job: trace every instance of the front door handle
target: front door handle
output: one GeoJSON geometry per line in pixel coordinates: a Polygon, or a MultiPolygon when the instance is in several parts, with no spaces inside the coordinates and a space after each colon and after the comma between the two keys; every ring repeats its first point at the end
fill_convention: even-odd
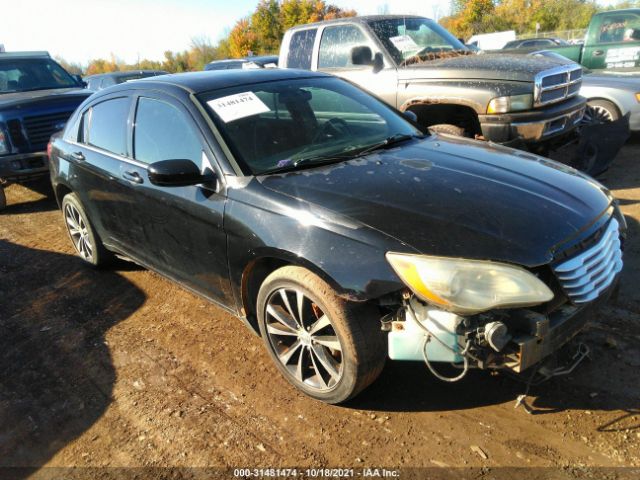
{"type": "Polygon", "coordinates": [[[72,152],[70,155],[72,159],[82,162],[86,160],[86,159],[82,151],[77,151],[79,152],[72,152]]]}
{"type": "Polygon", "coordinates": [[[595,50],[594,52],[593,50],[592,56],[597,57],[601,56],[605,53],[604,52],[603,50],[595,50]]]}
{"type": "Polygon", "coordinates": [[[141,184],[143,183],[143,179],[141,175],[138,172],[134,171],[125,171],[122,175],[125,179],[132,182],[137,184],[141,184]]]}

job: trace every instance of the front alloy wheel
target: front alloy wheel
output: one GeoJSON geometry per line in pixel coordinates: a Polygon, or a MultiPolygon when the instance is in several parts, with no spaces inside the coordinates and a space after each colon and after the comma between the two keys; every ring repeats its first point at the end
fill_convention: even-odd
{"type": "Polygon", "coordinates": [[[266,309],[266,329],[269,340],[281,363],[296,381],[320,392],[331,390],[339,381],[343,373],[342,346],[327,314],[301,291],[296,289],[280,288],[270,295],[266,309]]]}
{"type": "Polygon", "coordinates": [[[310,271],[299,266],[285,266],[271,273],[262,284],[257,297],[256,308],[261,335],[269,353],[277,367],[288,381],[311,397],[333,404],[340,403],[352,398],[374,381],[383,369],[387,351],[385,338],[379,324],[380,312],[374,305],[347,301],[322,279],[310,271]]]}

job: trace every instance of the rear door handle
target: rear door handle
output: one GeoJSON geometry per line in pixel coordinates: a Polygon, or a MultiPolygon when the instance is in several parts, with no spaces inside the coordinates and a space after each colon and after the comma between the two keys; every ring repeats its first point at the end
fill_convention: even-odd
{"type": "Polygon", "coordinates": [[[604,53],[604,51],[602,50],[595,50],[594,52],[593,50],[592,56],[598,57],[603,55],[604,53]]]}
{"type": "Polygon", "coordinates": [[[134,171],[124,171],[122,175],[125,179],[132,182],[137,184],[141,184],[143,183],[143,179],[141,175],[138,172],[134,171]]]}
{"type": "Polygon", "coordinates": [[[80,151],[77,152],[72,152],[70,155],[72,159],[82,162],[86,160],[84,154],[80,151]]]}

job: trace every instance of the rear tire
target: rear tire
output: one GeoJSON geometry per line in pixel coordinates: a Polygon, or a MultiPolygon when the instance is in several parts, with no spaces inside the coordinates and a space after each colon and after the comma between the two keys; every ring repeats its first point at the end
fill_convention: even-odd
{"type": "Polygon", "coordinates": [[[288,381],[309,396],[330,404],[342,403],[354,397],[376,379],[383,369],[387,353],[384,334],[380,328],[377,309],[369,305],[349,302],[338,296],[334,289],[312,272],[298,266],[285,266],[271,273],[262,284],[257,299],[257,313],[261,335],[268,351],[279,370],[288,381]]]}
{"type": "Polygon", "coordinates": [[[113,257],[111,253],[107,251],[89,219],[80,201],[75,193],[70,193],[64,196],[62,203],[63,218],[70,239],[77,253],[83,261],[95,267],[100,267],[110,263],[113,257]]]}
{"type": "Polygon", "coordinates": [[[449,124],[439,124],[433,125],[428,127],[430,131],[438,133],[448,134],[453,136],[464,137],[465,135],[465,130],[461,127],[455,125],[449,124]]]}

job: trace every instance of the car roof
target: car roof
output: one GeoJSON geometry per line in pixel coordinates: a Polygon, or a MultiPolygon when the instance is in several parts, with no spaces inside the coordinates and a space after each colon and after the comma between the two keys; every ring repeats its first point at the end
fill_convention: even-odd
{"type": "Polygon", "coordinates": [[[142,88],[177,87],[192,93],[196,94],[219,89],[242,85],[282,80],[289,80],[305,78],[328,78],[333,76],[327,74],[303,70],[275,68],[271,69],[259,69],[241,70],[243,69],[205,71],[171,74],[145,78],[111,87],[108,91],[113,92],[119,89],[142,88]]]}
{"type": "Polygon", "coordinates": [[[26,59],[28,58],[51,59],[50,54],[46,51],[19,51],[15,52],[0,52],[0,59],[26,59]]]}
{"type": "Polygon", "coordinates": [[[346,21],[365,24],[374,21],[392,19],[425,18],[429,18],[419,15],[366,15],[368,16],[345,17],[337,18],[335,19],[306,24],[293,27],[289,30],[296,30],[305,29],[311,27],[316,27],[320,25],[324,25],[338,23],[342,23],[346,21]]]}
{"type": "Polygon", "coordinates": [[[116,78],[129,76],[133,75],[148,74],[146,73],[153,74],[155,73],[160,74],[167,74],[168,72],[160,70],[129,70],[125,71],[111,72],[106,73],[96,74],[84,77],[84,79],[91,79],[107,77],[111,77],[116,78]]]}

